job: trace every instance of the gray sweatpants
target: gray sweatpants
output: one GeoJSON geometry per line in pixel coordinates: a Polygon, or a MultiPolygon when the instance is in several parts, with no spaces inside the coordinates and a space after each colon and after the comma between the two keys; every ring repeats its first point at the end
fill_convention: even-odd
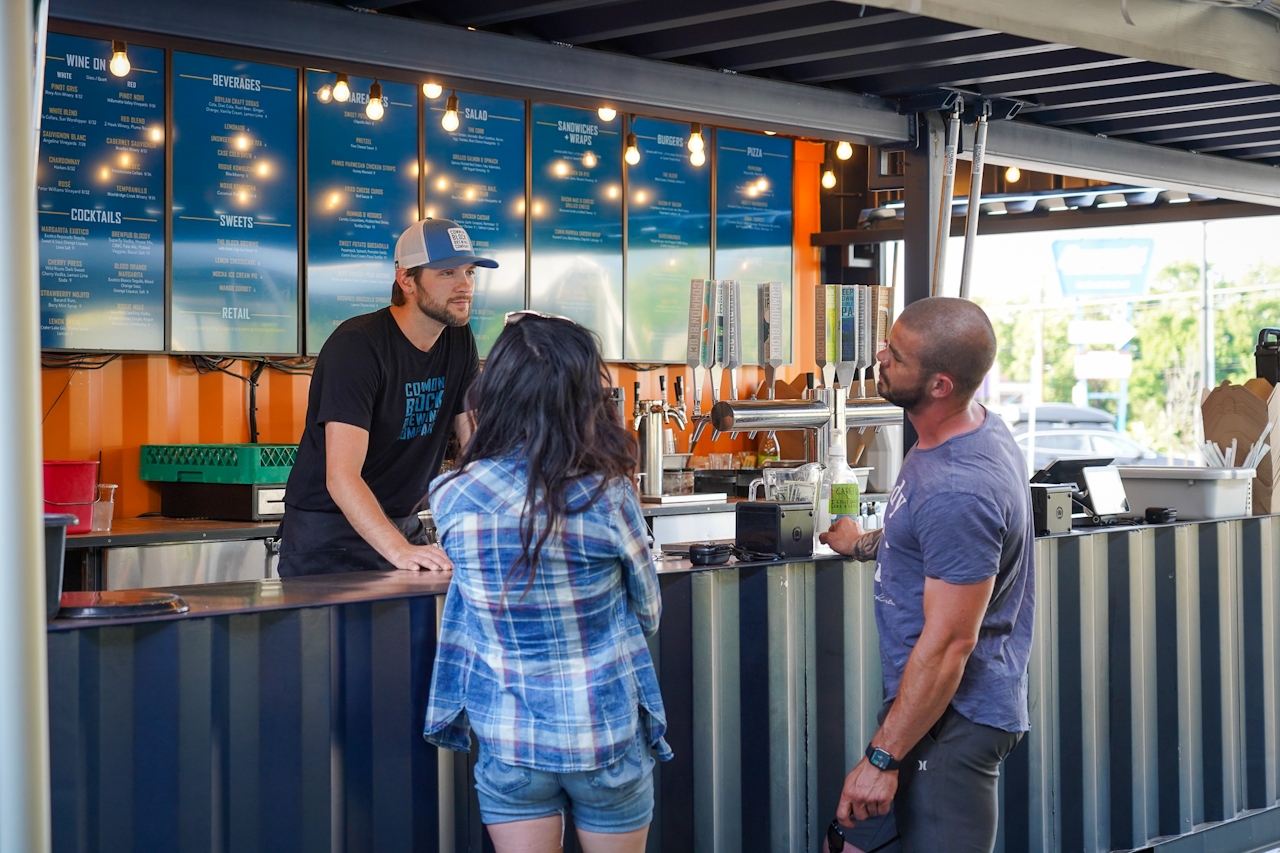
{"type": "MultiPolygon", "coordinates": [[[[937,723],[902,761],[893,812],[904,853],[990,853],[995,844],[998,818],[998,785],[1000,765],[1021,739],[1021,733],[1013,733],[972,722],[949,706],[937,723]]],[[[879,713],[882,722],[892,703],[888,701],[879,713]]]]}

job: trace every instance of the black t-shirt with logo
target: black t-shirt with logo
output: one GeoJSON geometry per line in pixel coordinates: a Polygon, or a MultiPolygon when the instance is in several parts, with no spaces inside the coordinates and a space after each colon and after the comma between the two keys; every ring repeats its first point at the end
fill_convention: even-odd
{"type": "Polygon", "coordinates": [[[400,519],[414,512],[427,492],[428,484],[440,471],[455,416],[462,411],[465,394],[478,372],[478,352],[470,326],[446,327],[428,353],[409,343],[388,308],[347,320],[337,328],[323,346],[313,374],[304,431],[285,494],[285,505],[305,511],[340,512],[326,486],[324,425],[331,420],[353,425],[369,431],[368,451],[361,474],[387,516],[400,519]]]}

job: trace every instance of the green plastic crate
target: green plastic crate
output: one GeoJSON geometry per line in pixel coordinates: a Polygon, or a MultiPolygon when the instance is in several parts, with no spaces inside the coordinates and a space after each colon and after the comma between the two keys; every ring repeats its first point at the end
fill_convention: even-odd
{"type": "Polygon", "coordinates": [[[151,481],[237,484],[286,482],[297,455],[297,445],[239,444],[190,444],[186,445],[142,445],[140,461],[140,479],[151,481]]]}

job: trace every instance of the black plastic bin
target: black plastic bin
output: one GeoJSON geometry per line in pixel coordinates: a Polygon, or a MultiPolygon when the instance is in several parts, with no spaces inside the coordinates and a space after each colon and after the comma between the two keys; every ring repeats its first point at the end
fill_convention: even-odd
{"type": "Polygon", "coordinates": [[[47,617],[50,621],[56,617],[59,609],[63,583],[66,531],[69,526],[78,522],[77,516],[70,514],[44,514],[45,532],[45,561],[47,600],[47,617]]]}

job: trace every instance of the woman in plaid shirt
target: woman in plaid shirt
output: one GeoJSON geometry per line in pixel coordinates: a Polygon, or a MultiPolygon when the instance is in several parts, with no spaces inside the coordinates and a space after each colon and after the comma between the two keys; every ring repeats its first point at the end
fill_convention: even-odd
{"type": "Polygon", "coordinates": [[[646,639],[657,630],[661,605],[645,524],[632,482],[637,446],[607,394],[611,381],[591,333],[568,319],[518,311],[510,316],[468,398],[477,427],[455,470],[432,483],[430,501],[444,549],[454,564],[454,577],[445,602],[425,729],[426,739],[438,746],[466,753],[474,729],[480,747],[475,773],[482,817],[499,852],[561,850],[564,810],[570,809],[585,853],[643,850],[653,810],[653,759],[669,760],[664,709],[646,639]]]}

